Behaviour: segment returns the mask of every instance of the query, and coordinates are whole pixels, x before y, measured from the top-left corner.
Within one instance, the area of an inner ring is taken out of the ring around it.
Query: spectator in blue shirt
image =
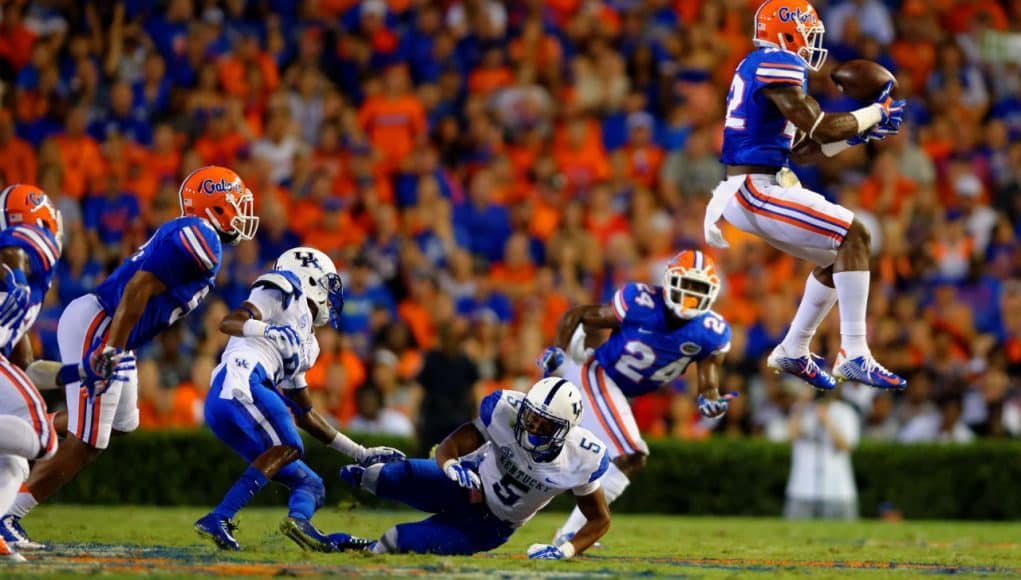
[[[468,237],[470,250],[474,254],[484,257],[487,261],[494,262],[502,259],[504,247],[511,234],[510,217],[507,207],[493,203],[491,199],[492,181],[488,170],[479,170],[472,179],[470,189],[470,201],[457,207],[454,214],[454,222],[465,231]]]
[[[396,306],[393,297],[388,289],[373,272],[372,267],[366,257],[359,255],[353,260],[349,278],[344,291],[345,303],[341,318],[341,327],[346,334],[355,336],[356,343],[364,342],[366,347],[373,331],[371,323],[373,311],[378,308],[386,308],[392,318],[396,318]],[[355,344],[356,350],[362,345]]]
[[[59,298],[58,304],[65,307],[74,299],[94,290],[104,277],[104,270],[102,262],[90,254],[88,245],[81,237],[76,237],[63,245],[62,259],[58,263],[56,269],[56,293]]]
[[[115,132],[142,145],[150,145],[152,141],[152,127],[148,119],[148,114],[144,108],[137,109],[133,106],[134,100],[134,93],[132,87],[126,83],[117,83],[111,88],[109,96],[110,106],[106,113],[89,125],[89,134],[100,143],[105,142],[110,134]]]
[[[119,262],[124,256],[121,250],[129,246],[134,247],[132,238],[140,223],[141,212],[135,195],[122,189],[121,178],[117,171],[109,171],[107,175],[107,185],[103,193],[91,195],[84,200],[83,220],[90,247],[96,250],[95,255],[107,262]]]

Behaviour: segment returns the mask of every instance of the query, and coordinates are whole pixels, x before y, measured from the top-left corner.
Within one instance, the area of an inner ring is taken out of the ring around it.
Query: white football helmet
[[[343,307],[343,283],[331,258],[319,250],[309,247],[298,247],[286,251],[277,259],[274,268],[295,274],[301,282],[302,291],[317,307],[314,325],[318,327],[329,323],[335,328],[339,329],[341,312]]]
[[[691,319],[710,310],[718,297],[721,284],[713,261],[699,250],[685,250],[676,255],[665,268],[663,285],[665,304],[681,319]]]
[[[530,454],[535,461],[542,462],[551,461],[557,457],[562,449],[569,431],[580,423],[583,411],[582,397],[578,388],[568,380],[557,377],[547,377],[534,384],[521,403],[514,426],[515,435],[520,446]]]

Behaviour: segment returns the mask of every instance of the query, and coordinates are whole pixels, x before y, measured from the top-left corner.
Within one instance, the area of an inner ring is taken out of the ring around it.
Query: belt
[[[749,165],[728,165],[726,168],[726,175],[729,177],[746,174],[761,174],[774,175],[779,172],[782,168],[777,166]]]

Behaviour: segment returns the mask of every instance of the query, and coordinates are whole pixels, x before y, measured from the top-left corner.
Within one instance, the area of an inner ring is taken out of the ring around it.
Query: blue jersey
[[[632,283],[620,289],[613,297],[612,308],[620,323],[620,327],[614,331],[606,342],[596,349],[594,357],[626,396],[631,397],[651,392],[673,381],[683,373],[691,362],[697,362],[728,351],[730,347],[731,331],[727,322],[717,314],[710,311],[683,322],[669,314],[661,287]]]
[[[35,323],[46,295],[50,288],[61,252],[57,240],[50,231],[44,228],[28,225],[15,225],[0,232],[0,248],[17,248],[23,250],[28,257],[29,267],[26,276],[30,292],[30,302],[26,315],[17,331],[12,336],[12,340],[3,349],[3,355],[8,356],[12,347],[18,343],[24,335]]]
[[[112,316],[120,303],[126,286],[133,276],[140,270],[152,273],[166,286],[166,291],[150,298],[143,314],[129,336],[127,349],[137,349],[197,307],[212,287],[221,264],[222,252],[221,242],[215,230],[203,220],[195,217],[181,217],[162,225],[148,241],[119,267],[96,289],[95,294],[106,312]]]
[[[790,152],[796,129],[760,89],[768,86],[787,85],[799,86],[807,93],[807,69],[802,58],[793,53],[777,48],[761,48],[749,54],[738,66],[728,93],[721,162],[728,165],[755,165],[784,167],[789,165]]]

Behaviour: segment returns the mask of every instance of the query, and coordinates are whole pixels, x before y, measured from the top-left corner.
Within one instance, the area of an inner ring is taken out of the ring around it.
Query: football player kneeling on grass
[[[388,447],[364,448],[333,428],[313,409],[304,376],[320,353],[314,330],[328,323],[338,328],[343,302],[342,282],[330,257],[317,250],[303,247],[286,251],[276,262],[275,269],[257,278],[247,300],[221,322],[220,330],[232,336],[213,375],[205,406],[205,419],[214,433],[251,464],[214,510],[194,523],[199,534],[213,540],[220,549],[237,550],[241,547],[233,535],[235,514],[272,479],[290,488],[289,513],[281,525],[281,531],[303,548],[326,552],[343,549],[348,535],[325,535],[309,522],[326,497],[322,479],[302,461],[303,444],[295,424],[340,452],[366,464],[405,458],[401,452]]]
[[[608,531],[611,516],[599,480],[610,464],[603,443],[579,424],[583,409],[579,388],[564,378],[550,377],[537,382],[527,394],[506,390],[493,392],[482,401],[478,418],[459,427],[436,448],[435,459],[412,459],[368,466],[354,465],[343,468],[339,475],[345,481],[385,499],[398,500],[420,510],[436,514],[422,521],[395,525],[375,541],[362,540],[364,549],[377,553],[429,553],[447,555],[468,555],[495,549],[506,542],[514,532],[563,491],[571,490],[587,522],[570,541],[558,546],[534,543],[527,551],[529,559],[567,559],[587,549]],[[358,541],[352,538],[347,547],[357,547]]]

